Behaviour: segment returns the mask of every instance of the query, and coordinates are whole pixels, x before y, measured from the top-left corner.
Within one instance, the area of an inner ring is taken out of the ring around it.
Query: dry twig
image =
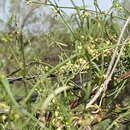
[[[102,93],[106,91],[108,87],[108,83],[109,83],[114,72],[120,58],[122,54],[124,46],[123,45],[118,53],[118,51],[119,47],[117,46],[115,49],[110,63],[106,74],[106,77],[103,83],[95,95],[89,102],[86,106],[86,109],[90,107],[101,95]],[[129,16],[122,30],[118,40],[117,45],[119,45],[120,44],[123,37],[123,35],[130,20],[130,18]],[[117,55],[117,60],[116,58]]]

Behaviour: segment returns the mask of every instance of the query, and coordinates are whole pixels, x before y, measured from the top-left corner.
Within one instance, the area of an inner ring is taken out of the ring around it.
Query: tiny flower
[[[83,15],[83,17],[86,17],[91,16],[91,13],[87,12],[86,11]]]

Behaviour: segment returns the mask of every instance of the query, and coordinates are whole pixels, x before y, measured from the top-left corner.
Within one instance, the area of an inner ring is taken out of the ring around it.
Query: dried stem
[[[95,95],[86,106],[86,109],[90,107],[99,97],[100,95],[101,97],[102,92],[107,90],[109,81],[110,81],[113,74],[120,58],[123,51],[123,45],[120,50],[119,55],[118,52],[118,48],[117,46],[114,52],[110,63],[106,74],[106,78],[102,85],[101,86],[98,91]],[[117,45],[121,43],[122,38],[128,24],[130,20],[130,18],[129,16],[121,32],[119,39],[117,43]],[[116,58],[117,54],[118,54],[117,60]],[[114,60],[116,59],[116,61]]]

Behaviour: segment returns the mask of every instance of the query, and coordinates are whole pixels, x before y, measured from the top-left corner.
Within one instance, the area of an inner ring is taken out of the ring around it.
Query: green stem
[[[69,61],[73,59],[78,56],[80,55],[75,55],[77,54],[70,56],[69,58],[57,65],[53,68],[46,74],[42,77],[42,80],[45,80],[48,76],[54,72],[63,65]],[[41,80],[39,82],[38,80],[31,90],[27,96],[24,101],[26,102],[24,103],[26,103],[34,91],[36,87],[40,84]]]

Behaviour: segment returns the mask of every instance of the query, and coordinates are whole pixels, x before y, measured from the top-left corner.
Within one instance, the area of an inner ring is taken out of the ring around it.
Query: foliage
[[[130,74],[129,70],[130,66],[130,43],[129,32],[125,33],[129,26],[129,18],[128,21],[125,12],[125,8],[122,8],[122,4],[117,0],[113,1],[112,7],[106,12],[101,10],[96,0],[94,0],[95,10],[96,11],[87,9],[83,0],[83,7],[76,6],[74,2],[75,1],[71,0],[73,7],[60,7],[56,1],[41,2],[29,1],[24,5],[28,7],[29,10],[25,18],[23,14],[27,11],[21,13],[17,12],[9,18],[6,24],[7,30],[0,32],[0,50],[1,54],[0,59],[0,100],[0,129],[32,129],[37,130],[41,129],[56,130],[68,129],[66,130],[85,129],[100,129],[104,130],[115,129],[125,129],[125,127],[129,128],[129,116],[130,112],[129,93],[129,82],[128,78]],[[51,14],[46,15],[47,20],[37,16],[38,9],[42,11],[42,6],[48,6],[52,9]],[[40,30],[44,29],[42,23],[46,21],[50,24],[46,31],[40,31],[36,27],[38,21],[40,21]],[[63,8],[75,10],[76,13],[68,16],[64,11]],[[124,13],[124,14],[117,16],[117,9]],[[14,6],[20,9],[20,2],[12,1],[18,3]],[[22,23],[17,22],[18,18],[19,17],[23,18]],[[126,23],[126,26],[122,27],[120,23]],[[36,33],[32,32],[36,29]],[[34,24],[33,28],[30,27]]]

